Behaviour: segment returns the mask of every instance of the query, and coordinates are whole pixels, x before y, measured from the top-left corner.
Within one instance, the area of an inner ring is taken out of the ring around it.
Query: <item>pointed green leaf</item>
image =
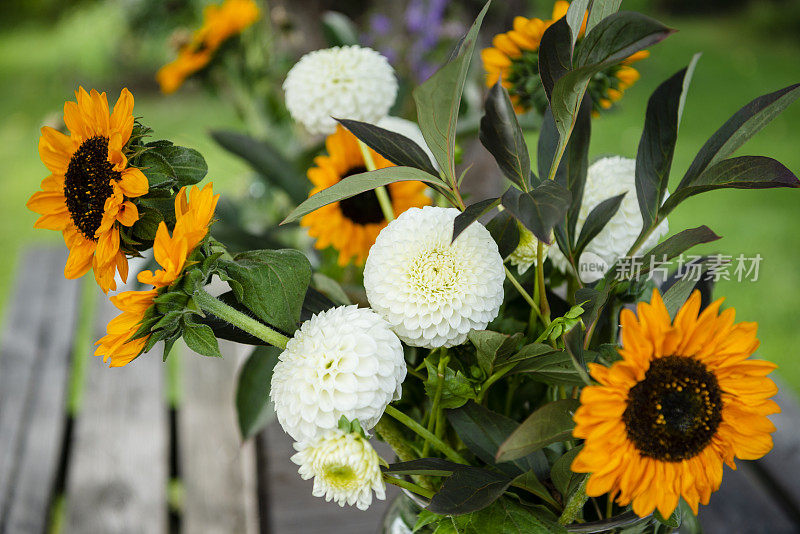
[[[596,206],[589,214],[586,219],[576,242],[574,254],[576,258],[580,258],[581,254],[586,247],[603,229],[606,225],[617,212],[626,193],[624,193],[605,200]]]
[[[222,357],[219,348],[217,340],[211,328],[203,324],[199,324],[185,320],[182,332],[183,339],[188,347],[193,351],[201,355],[211,357]]]
[[[239,371],[235,397],[235,403],[239,428],[243,440],[247,440],[268,425],[274,419],[274,411],[269,398],[272,374],[281,350],[275,347],[267,346],[259,346],[253,351]]]
[[[565,399],[546,404],[531,414],[501,446],[496,456],[497,461],[509,461],[523,457],[550,444],[568,438],[574,427],[573,416],[580,403],[574,399]]]
[[[552,242],[552,232],[554,227],[562,221],[570,205],[571,195],[569,191],[561,185],[552,181],[545,181],[527,194],[514,188],[509,189],[501,199],[502,205],[540,240],[548,244]]]
[[[486,226],[498,246],[499,253],[504,260],[517,249],[520,239],[520,229],[517,221],[512,214],[507,211],[503,211],[497,214]]]
[[[485,103],[485,113],[480,122],[479,138],[482,144],[492,155],[503,174],[523,190],[528,190],[530,186],[530,175],[531,169],[529,152],[514,109],[507,91],[498,81],[490,90]]]
[[[500,198],[495,197],[479,201],[469,206],[455,218],[454,222],[452,238],[451,242],[454,242],[459,235],[470,225],[486,213],[497,207],[500,203]]]

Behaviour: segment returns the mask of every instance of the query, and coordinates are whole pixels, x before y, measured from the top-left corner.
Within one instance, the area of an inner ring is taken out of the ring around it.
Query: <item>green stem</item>
[[[537,268],[536,272],[537,278],[537,282],[540,300],[540,316],[546,329],[550,324],[550,309],[546,294],[543,268],[544,254],[543,243],[539,240],[537,247]]]
[[[505,272],[508,279],[517,290],[523,298],[531,307],[538,317],[540,313],[540,309],[531,295],[526,291],[507,266],[504,266]]]
[[[399,422],[417,434],[424,439],[430,441],[431,445],[445,455],[449,459],[454,462],[464,464],[469,463],[455,450],[433,434],[427,431],[427,429],[414,420],[391,405],[386,406],[385,413]]]
[[[194,300],[202,310],[210,313],[238,328],[256,337],[269,344],[284,350],[289,338],[247,315],[235,309],[212,296],[202,289],[197,289],[192,296]]]
[[[403,462],[415,460],[417,456],[411,446],[404,437],[400,429],[390,417],[382,417],[373,429],[380,438],[389,445],[399,460]],[[412,480],[422,486],[433,490],[433,486],[430,480],[419,475],[411,475]]]
[[[435,495],[434,491],[426,489],[418,485],[406,480],[400,478],[396,478],[384,473],[383,478],[385,482],[389,483],[408,490],[421,496],[430,499]]]
[[[384,186],[380,186],[374,189],[381,209],[385,219],[389,222],[393,221],[395,219],[394,212],[388,192]],[[369,148],[366,144],[359,140],[358,142],[367,170],[372,171],[377,170]]]
[[[489,387],[505,376],[515,365],[514,364],[510,364],[501,367],[491,375],[481,387],[481,389],[475,401],[481,405],[486,397]]]
[[[427,425],[427,431],[432,434],[435,429],[444,382],[444,375],[446,366],[449,359],[442,350],[436,373],[437,377],[436,388]],[[429,440],[425,439],[422,451],[422,457],[427,457],[430,449],[430,444]]]
[[[588,498],[586,494],[586,487],[589,477],[587,476],[568,500],[565,504],[564,510],[558,520],[559,525],[567,525],[572,523],[576,520]]]

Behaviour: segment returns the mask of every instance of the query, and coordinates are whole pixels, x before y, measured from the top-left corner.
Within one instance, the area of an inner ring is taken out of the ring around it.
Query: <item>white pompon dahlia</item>
[[[411,345],[428,348],[449,347],[463,343],[471,330],[484,328],[497,316],[503,297],[504,267],[497,246],[487,230],[478,222],[473,223],[451,244],[454,218],[460,213],[455,208],[427,207],[408,209],[381,231],[367,258],[364,273],[364,284],[371,307],[387,320],[401,340]]]
[[[406,367],[401,342],[381,317],[370,309],[361,309],[354,305],[336,307],[315,315],[303,324],[288,343],[273,371],[270,393],[279,423],[296,441],[312,441],[330,429],[336,428],[343,414],[350,421],[358,419],[364,430],[369,430],[377,423],[389,402],[400,398],[402,383],[406,375]]]
[[[617,212],[603,229],[587,246],[584,254],[589,253],[596,255],[610,267],[620,258],[625,256],[642,230],[643,222],[639,207],[635,185],[635,159],[614,156],[600,159],[589,167],[582,204],[576,226],[576,235],[580,232],[590,212],[601,202],[619,194],[626,193]],[[662,237],[668,233],[668,223],[666,218],[639,248],[638,253],[646,252],[658,243]],[[549,255],[555,266],[562,271],[566,271],[568,266],[567,260],[557,247],[552,247]]]
[[[387,115],[396,98],[398,86],[394,71],[384,56],[372,49],[355,45],[317,50],[306,54],[290,70],[283,85],[286,105],[293,118],[304,125],[310,133],[333,134],[337,123],[332,117],[375,123]]]
[[[290,458],[294,463],[300,466],[298,472],[304,480],[314,477],[313,493],[314,497],[325,497],[326,501],[332,500],[342,506],[355,504],[359,510],[366,510],[372,503],[372,492],[380,500],[385,500],[385,484],[382,478],[378,455],[367,440],[358,433],[346,433],[337,428],[329,431],[314,441],[294,443],[294,447],[298,452]]]
[[[375,124],[380,127],[402,135],[410,139],[420,146],[429,158],[433,166],[438,169],[438,164],[432,152],[428,147],[423,135],[417,123],[411,121],[403,118],[392,116],[386,116]]]
[[[518,224],[520,235],[520,240],[518,245],[514,252],[508,256],[508,260],[512,265],[516,266],[520,275],[524,274],[532,265],[536,264],[537,258],[537,252],[539,240],[535,237],[533,233],[521,224]],[[546,259],[550,246],[543,242],[543,248],[544,256]]]

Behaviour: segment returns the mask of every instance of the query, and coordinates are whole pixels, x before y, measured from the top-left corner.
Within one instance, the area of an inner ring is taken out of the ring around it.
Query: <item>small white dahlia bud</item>
[[[326,431],[337,427],[339,419],[343,416],[352,421],[358,419],[364,430],[369,430],[377,423],[389,402],[400,398],[402,383],[406,375],[406,367],[401,342],[381,317],[370,309],[361,309],[353,305],[333,308],[315,315],[303,324],[288,343],[273,371],[270,396],[275,406],[276,415],[283,429],[297,441],[311,441]]]
[[[539,241],[530,230],[518,223],[520,234],[520,240],[518,245],[512,254],[508,256],[508,260],[512,265],[516,266],[520,275],[524,274],[532,265],[536,264],[537,258],[537,252]],[[543,242],[543,252],[544,254],[543,261],[547,256],[550,246]]]
[[[428,348],[449,347],[463,343],[472,329],[484,329],[497,315],[503,298],[504,267],[497,246],[486,228],[478,222],[473,223],[451,244],[454,218],[460,213],[455,208],[427,207],[408,209],[381,231],[367,258],[364,273],[364,284],[371,307],[388,321],[399,338],[410,345]]]
[[[331,134],[335,131],[336,122],[332,117],[375,123],[387,115],[396,98],[398,86],[394,71],[384,56],[372,49],[355,45],[317,50],[306,54],[290,70],[283,85],[286,105],[293,118],[304,125],[310,133]]]
[[[635,184],[635,160],[618,156],[601,158],[589,167],[582,203],[576,226],[576,234],[579,234],[590,212],[601,202],[615,196],[626,193],[617,212],[603,229],[586,247],[585,252],[594,254],[605,262],[610,267],[620,258],[625,256],[642,230],[643,222],[638,202]],[[665,219],[635,253],[640,254],[652,249],[669,231],[668,221]],[[550,252],[550,258],[559,270],[567,271],[568,261],[556,246]]]
[[[294,447],[298,452],[291,457],[292,462],[300,466],[298,472],[304,480],[314,477],[313,492],[314,497],[325,497],[326,501],[332,500],[342,506],[355,504],[358,509],[365,510],[371,505],[373,491],[378,499],[385,500],[385,484],[382,477],[378,455],[367,439],[358,433],[346,433],[339,429],[333,429],[313,441],[295,443]]]

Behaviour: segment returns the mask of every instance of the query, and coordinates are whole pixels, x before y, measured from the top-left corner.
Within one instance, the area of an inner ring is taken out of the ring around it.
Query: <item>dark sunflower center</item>
[[[712,439],[722,419],[722,407],[721,392],[716,377],[700,362],[690,357],[668,356],[653,361],[643,380],[631,389],[628,396],[628,405],[623,415],[628,437],[642,455],[663,461],[676,462],[693,457],[703,450]]]
[[[340,208],[344,216],[354,223],[362,225],[371,224],[376,224],[382,222],[384,218],[377,196],[374,190],[370,190],[341,201],[339,203]],[[362,173],[367,171],[366,167],[361,166],[352,168],[341,178],[342,180],[352,175]],[[389,195],[391,199],[391,193]]]
[[[95,233],[101,223],[104,211],[105,200],[114,192],[110,180],[119,180],[121,173],[113,169],[113,164],[108,161],[108,137],[95,136],[83,142],[70,160],[65,176],[64,195],[66,199],[66,204],[72,220],[83,236],[91,240],[95,240]]]

